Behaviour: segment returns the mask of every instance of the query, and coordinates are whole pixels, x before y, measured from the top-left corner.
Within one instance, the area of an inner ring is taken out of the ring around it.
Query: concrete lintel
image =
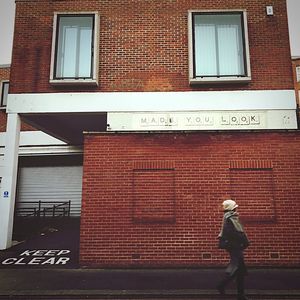
[[[145,112],[174,111],[199,111],[203,110],[207,111],[250,110],[280,110],[296,109],[296,99],[294,90],[255,90],[253,91],[246,90],[242,91],[197,91],[175,92],[117,92],[111,93],[107,92],[91,93],[57,93],[35,94],[8,94],[7,113],[33,114],[52,113],[78,113],[101,112],[134,112],[141,111]]]

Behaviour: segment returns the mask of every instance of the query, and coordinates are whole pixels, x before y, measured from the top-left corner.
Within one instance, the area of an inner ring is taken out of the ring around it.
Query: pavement
[[[31,237],[9,249],[0,252],[0,299],[107,299],[142,299],[146,298],[159,299],[221,299],[215,288],[218,282],[224,276],[224,268],[140,269],[94,269],[80,268],[78,263],[79,233],[78,226],[73,226],[56,227],[47,227]],[[250,299],[300,299],[300,268],[250,268],[245,283],[246,291]],[[226,299],[235,299],[235,287],[234,282],[228,289]]]
[[[1,268],[0,273],[0,299],[37,299],[33,297],[53,297],[61,299],[72,299],[111,298],[115,299],[126,298],[178,298],[219,299],[215,286],[223,275],[224,269],[214,268],[192,269],[84,269],[80,268],[74,269],[9,269]],[[250,268],[246,281],[247,294],[255,299],[300,299],[300,269],[279,269],[270,268],[254,269]],[[231,285],[228,291],[228,299],[234,299],[235,286]]]

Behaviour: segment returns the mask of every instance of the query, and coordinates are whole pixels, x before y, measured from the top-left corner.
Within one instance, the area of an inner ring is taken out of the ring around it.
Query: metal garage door
[[[38,201],[46,202],[57,201],[71,201],[71,205],[70,216],[80,216],[81,208],[82,182],[82,166],[41,166],[39,167],[20,167],[19,173],[17,199],[17,207],[25,206],[21,202]]]

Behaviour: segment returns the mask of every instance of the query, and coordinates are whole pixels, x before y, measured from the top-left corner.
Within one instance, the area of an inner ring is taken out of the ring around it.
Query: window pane
[[[199,25],[195,26],[195,51],[196,73],[198,75],[204,76],[215,75],[217,72],[216,41],[215,37],[216,31],[215,25],[203,24],[201,26]]]
[[[296,66],[296,78],[297,82],[300,82],[300,66]]]
[[[1,106],[5,106],[7,105],[7,101],[9,86],[9,82],[3,82],[2,84],[1,99]]]
[[[225,76],[244,75],[244,59],[243,40],[241,20],[241,14],[219,14],[215,15],[211,14],[199,14],[194,17],[195,53],[195,68],[196,76]]]
[[[58,43],[57,47],[56,66],[56,77],[61,78],[66,78],[91,77],[92,63],[92,38],[93,34],[92,30],[93,26],[93,16],[61,16],[59,19]]]
[[[85,77],[86,75],[91,73],[91,49],[90,45],[92,45],[92,31],[85,28],[83,28],[80,32],[80,51],[79,56],[80,54],[79,61],[79,76],[81,77]]]
[[[60,77],[76,77],[76,49],[77,41],[76,43],[77,33],[77,28],[66,27],[62,29],[64,30],[63,34],[60,34],[60,37],[64,37],[63,38],[61,42],[62,47],[61,48],[62,50],[60,60],[61,58],[60,67]]]
[[[229,16],[224,16],[223,24],[218,25],[218,39],[219,61],[220,70],[219,73],[221,75],[244,75],[243,52],[243,44],[241,30],[241,21],[239,15],[231,15]]]

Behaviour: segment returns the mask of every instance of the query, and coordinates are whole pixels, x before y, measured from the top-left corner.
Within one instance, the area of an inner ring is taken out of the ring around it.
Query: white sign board
[[[270,111],[215,111],[183,112],[155,112],[151,113],[147,112],[143,113],[132,112],[122,113],[108,113],[107,127],[109,131],[178,131],[201,130],[250,130],[273,129],[297,129],[297,120],[295,110],[272,110]]]

